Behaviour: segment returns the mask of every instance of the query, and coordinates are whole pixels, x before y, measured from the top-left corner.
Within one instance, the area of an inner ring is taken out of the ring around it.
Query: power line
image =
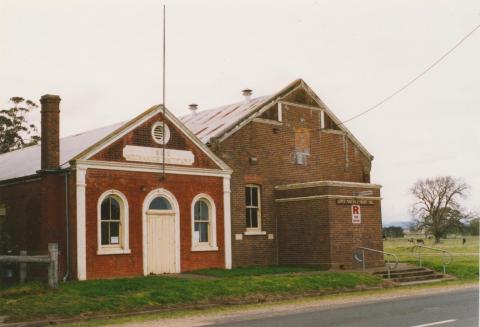
[[[386,102],[395,96],[402,92],[422,77],[437,65],[441,62],[457,48],[473,34],[476,30],[480,28],[480,24],[475,26],[475,28],[468,33],[464,37],[445,53],[439,58],[420,73],[397,90],[369,108],[346,120],[337,125],[342,125],[364,115],[365,114],[379,107]]]

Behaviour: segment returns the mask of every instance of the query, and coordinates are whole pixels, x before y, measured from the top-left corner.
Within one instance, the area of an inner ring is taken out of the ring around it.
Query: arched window
[[[216,219],[215,206],[212,198],[204,193],[196,196],[192,202],[192,251],[207,251],[218,250],[216,242]]]
[[[113,245],[120,244],[120,226],[121,222],[120,211],[120,204],[118,199],[114,196],[108,196],[102,201],[101,208],[101,245]]]
[[[149,210],[172,210],[172,207],[169,201],[164,197],[155,197],[157,198],[153,199],[149,206]]]
[[[201,243],[209,243],[210,216],[209,209],[208,205],[204,199],[200,199],[195,203],[194,210],[194,238],[196,242]]]
[[[98,254],[111,254],[130,253],[128,245],[128,205],[125,196],[121,193],[115,190],[111,190],[104,193],[99,199],[98,226]]]

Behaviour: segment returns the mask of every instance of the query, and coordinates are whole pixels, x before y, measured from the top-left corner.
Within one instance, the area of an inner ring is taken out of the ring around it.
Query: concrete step
[[[389,271],[392,273],[395,272],[401,273],[416,272],[420,272],[425,270],[426,269],[422,267],[418,267],[418,268],[397,269]],[[382,270],[380,271],[376,271],[372,274],[378,275],[385,274],[387,274],[388,271],[386,270]]]
[[[444,276],[441,274],[440,274],[432,273],[434,274],[415,276],[404,277],[398,278],[392,278],[393,281],[396,282],[402,283],[407,282],[418,281],[422,281],[436,279],[442,279]]]
[[[377,271],[373,273],[375,275],[383,278],[383,279],[392,281],[400,285],[412,285],[416,284],[436,282],[446,280],[454,279],[453,277],[439,273],[433,270],[427,268],[421,267],[417,267],[415,268],[410,268],[406,269],[394,270],[390,271],[390,278],[388,278],[388,271]]]
[[[434,272],[430,270],[426,270],[406,271],[395,271],[395,270],[390,272],[390,277],[393,278],[400,278],[405,277],[418,276],[429,275],[434,274]],[[381,274],[377,274],[375,275],[380,276],[383,278],[388,278],[388,272],[383,272]]]

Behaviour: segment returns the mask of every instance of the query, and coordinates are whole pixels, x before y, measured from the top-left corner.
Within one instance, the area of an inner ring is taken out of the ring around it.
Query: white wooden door
[[[147,216],[148,233],[147,234],[147,265],[148,273],[158,274],[167,273],[175,273],[175,214],[151,214],[150,212]]]

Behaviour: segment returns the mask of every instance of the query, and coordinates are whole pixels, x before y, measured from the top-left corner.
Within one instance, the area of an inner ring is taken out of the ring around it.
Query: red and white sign
[[[352,214],[352,223],[355,224],[361,224],[361,210],[360,205],[353,205],[351,206]]]

